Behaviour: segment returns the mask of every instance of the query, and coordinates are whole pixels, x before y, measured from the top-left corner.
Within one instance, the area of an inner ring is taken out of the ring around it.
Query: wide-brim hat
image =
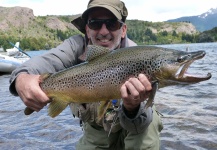
[[[114,14],[114,15],[118,20],[122,20],[124,23],[128,14],[127,8],[125,6],[124,2],[123,2],[119,0],[90,0],[88,4],[87,8],[83,13],[83,14],[76,16],[71,22],[78,30],[85,34],[86,32],[85,28],[88,16],[89,11],[97,7],[101,7],[107,9]]]

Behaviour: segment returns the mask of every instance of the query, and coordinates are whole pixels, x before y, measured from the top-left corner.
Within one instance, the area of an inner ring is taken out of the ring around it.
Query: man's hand
[[[22,73],[16,78],[15,85],[16,90],[18,94],[26,106],[32,109],[33,110],[38,112],[39,111],[50,102],[49,98],[46,95],[41,89],[39,85],[39,79],[40,75],[32,75],[24,73]]]
[[[123,104],[126,110],[129,111],[135,111],[139,107],[141,102],[145,100],[148,96],[149,90],[150,92],[152,88],[151,84],[147,78],[144,74],[139,74],[138,78],[133,77],[128,79],[123,85],[122,85],[120,90],[123,101]]]

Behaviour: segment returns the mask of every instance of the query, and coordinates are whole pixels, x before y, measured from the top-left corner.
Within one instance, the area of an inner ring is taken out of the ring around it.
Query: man
[[[90,0],[88,4],[87,10],[83,13],[81,17],[75,18],[72,22],[79,30],[85,34],[85,38],[80,35],[73,36],[66,40],[56,48],[52,49],[47,53],[41,56],[33,58],[14,71],[12,74],[11,80],[10,91],[15,95],[19,95],[26,106],[38,112],[51,101],[41,89],[39,85],[39,74],[46,73],[53,73],[77,64],[83,62],[86,51],[86,45],[89,44],[104,46],[112,50],[119,48],[137,45],[135,43],[128,39],[126,34],[127,28],[125,21],[128,13],[124,3],[118,0]],[[137,77],[131,77],[121,86],[120,91],[122,99],[113,102],[113,107],[108,109],[101,123],[96,121],[98,104],[100,103],[78,104],[74,103],[70,105],[73,114],[78,117],[83,121],[84,134],[77,144],[77,149],[85,150],[100,149],[151,149],[155,150],[160,148],[159,134],[162,129],[162,124],[159,117],[154,108],[144,108],[145,104],[144,100],[148,97],[148,92],[152,89],[151,84],[144,74],[141,74]]]

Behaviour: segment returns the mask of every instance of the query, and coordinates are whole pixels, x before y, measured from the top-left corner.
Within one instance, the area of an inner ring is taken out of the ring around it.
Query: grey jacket
[[[80,35],[76,35],[67,39],[61,44],[55,48],[50,50],[43,55],[34,57],[29,60],[12,72],[10,80],[10,88],[9,86],[10,91],[13,95],[18,96],[15,87],[15,82],[14,82],[16,78],[19,74],[24,72],[30,74],[54,73],[64,69],[80,63],[83,61],[81,56],[85,54],[86,48],[86,41],[84,37]],[[152,120],[152,108],[144,109],[144,102],[142,102],[136,116],[132,118],[127,117],[122,105],[118,111],[118,121],[122,127],[119,128],[123,128],[131,132],[137,134],[143,132],[148,126]],[[95,105],[91,104],[87,104],[87,107],[82,109],[78,109],[81,108],[80,104],[71,104],[70,106],[72,113],[81,118],[85,122],[89,122],[90,124],[95,121],[95,116],[96,109]],[[129,40],[126,36],[121,43],[121,47],[127,47],[137,45],[133,41]],[[78,115],[78,111],[82,111],[80,115]],[[114,133],[118,130],[113,130]],[[88,114],[94,114],[91,116]],[[103,126],[106,131],[107,129]]]

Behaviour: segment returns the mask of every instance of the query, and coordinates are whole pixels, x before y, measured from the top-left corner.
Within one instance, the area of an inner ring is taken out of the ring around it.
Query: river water
[[[189,69],[191,72],[201,74],[212,73],[212,77],[210,80],[195,84],[186,86],[176,86],[166,87],[158,90],[155,100],[156,106],[160,113],[163,115],[162,120],[164,125],[164,129],[161,133],[161,150],[217,150],[217,59],[217,43],[205,43],[201,44],[187,44],[161,45],[162,46],[182,50],[186,50],[186,48],[190,51],[205,50],[207,54],[202,60],[198,60],[193,63]],[[23,112],[25,107],[19,97],[14,97],[8,90],[10,75],[1,75],[0,78],[0,150],[24,150],[28,149],[37,150],[41,149],[46,150],[52,149],[59,150],[74,149],[77,141],[82,136],[83,132],[79,125],[79,120],[72,116],[69,108],[65,109],[60,115],[53,119],[47,115],[47,108],[45,108],[39,112],[26,117]],[[30,52],[29,55],[34,55],[39,52]]]

